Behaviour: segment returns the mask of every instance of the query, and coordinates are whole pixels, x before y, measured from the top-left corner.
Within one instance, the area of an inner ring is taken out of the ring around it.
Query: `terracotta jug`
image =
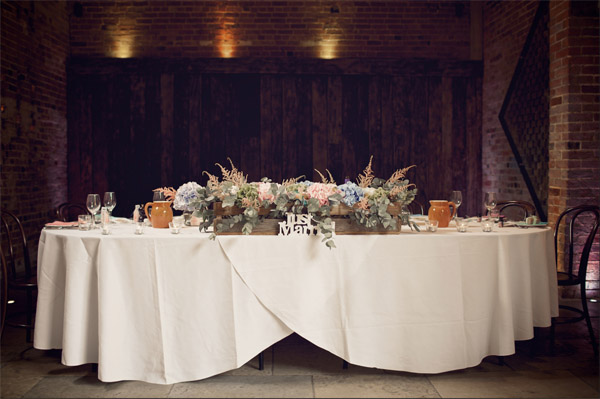
[[[429,201],[431,205],[428,212],[428,216],[430,220],[438,220],[438,227],[448,227],[450,221],[456,213],[457,207],[453,202],[444,200],[432,200]],[[450,207],[452,207],[452,212],[450,211]]]
[[[153,228],[168,228],[170,223],[173,219],[173,213],[171,207],[171,203],[168,201],[155,201],[146,203],[144,209],[147,216],[151,223]],[[148,211],[151,206],[151,212]]]

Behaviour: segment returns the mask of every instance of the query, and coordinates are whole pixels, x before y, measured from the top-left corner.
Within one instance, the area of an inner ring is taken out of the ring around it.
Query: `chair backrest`
[[[570,208],[561,213],[556,222],[554,233],[555,260],[558,266],[558,247],[561,230],[564,230],[564,235],[566,242],[566,249],[568,252],[564,270],[578,280],[586,279],[587,266],[594,239],[599,227],[600,219],[600,207],[592,205],[582,205]],[[574,271],[574,255],[576,246],[581,243],[580,237],[585,239],[585,243],[581,251],[578,270]]]
[[[1,314],[0,315],[0,338],[2,335],[5,323],[8,299],[8,281],[6,260],[3,252],[0,246],[1,276],[1,293],[0,298],[1,302],[0,307]]]
[[[419,202],[415,200],[414,200],[407,206],[412,215],[413,214],[418,214],[422,215],[424,214],[424,210],[423,205]]]
[[[18,259],[22,256],[25,273],[26,278],[32,276],[31,264],[26,235],[20,219],[10,211],[1,210],[2,234],[2,248],[7,257],[8,269],[8,278],[13,279],[17,277],[17,265],[20,263]]]
[[[59,205],[56,209],[56,216],[57,220],[64,221],[64,222],[73,221],[77,220],[78,215],[85,214],[89,213],[87,209],[83,204],[66,202]]]
[[[534,205],[526,201],[518,200],[512,200],[508,201],[499,201],[496,206],[500,214],[504,214],[507,218],[507,220],[524,220],[528,217],[536,214],[536,209]]]

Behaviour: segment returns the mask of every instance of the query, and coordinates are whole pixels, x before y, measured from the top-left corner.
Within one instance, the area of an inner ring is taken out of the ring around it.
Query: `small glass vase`
[[[191,226],[191,221],[193,213],[194,212],[189,211],[185,211],[183,212],[184,224],[187,226]]]

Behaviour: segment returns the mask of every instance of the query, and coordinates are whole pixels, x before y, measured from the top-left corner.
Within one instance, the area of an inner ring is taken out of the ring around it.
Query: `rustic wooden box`
[[[398,204],[393,204],[388,207],[388,212],[397,220],[397,228],[393,230],[389,230],[380,225],[375,228],[367,228],[352,221],[349,216],[353,211],[353,209],[341,203],[340,205],[332,207],[331,213],[331,217],[335,224],[335,235],[342,235],[377,234],[399,234],[401,230],[401,223],[398,217],[402,207]],[[243,209],[236,207],[222,207],[220,203],[215,203],[215,211],[214,232],[218,235],[242,235],[242,229],[243,223],[234,224],[231,229],[217,233],[216,225],[221,221],[222,216],[229,216],[238,215],[243,213]],[[279,222],[283,222],[286,219],[276,218],[265,218],[258,224],[254,228],[250,235],[279,235]],[[272,208],[259,208],[259,215],[263,216],[267,216]]]

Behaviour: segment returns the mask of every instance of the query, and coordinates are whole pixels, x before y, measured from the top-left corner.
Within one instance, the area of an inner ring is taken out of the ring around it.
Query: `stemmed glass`
[[[450,201],[454,203],[456,206],[455,218],[458,217],[458,209],[460,206],[462,202],[462,195],[461,191],[456,190],[458,191],[452,191],[451,198],[450,196]]]
[[[491,219],[491,210],[496,207],[497,201],[496,192],[486,192],[484,200],[484,204],[487,209],[488,213],[488,219]]]
[[[110,216],[112,215],[112,211],[116,206],[117,201],[116,200],[116,194],[113,192],[105,192],[104,195],[104,205],[107,209],[109,213],[109,217]]]
[[[98,214],[101,206],[100,198],[99,194],[88,194],[86,202],[86,206],[89,211],[92,215],[93,222],[92,225],[94,225],[96,220],[96,216],[94,215]]]

